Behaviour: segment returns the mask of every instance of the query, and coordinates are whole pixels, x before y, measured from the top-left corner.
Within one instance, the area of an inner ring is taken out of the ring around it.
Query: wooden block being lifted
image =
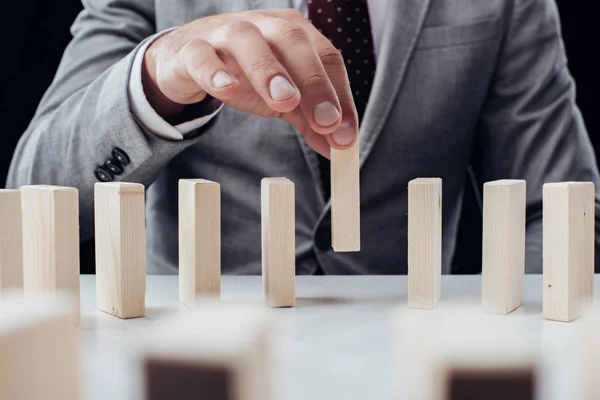
[[[359,144],[358,140],[351,148],[344,150],[331,149],[331,220],[332,247],[335,252],[359,252],[361,247],[360,222],[360,173]]]
[[[143,360],[143,364],[146,400],[193,400],[201,398],[215,400],[268,400],[272,398],[269,378],[270,362],[270,324],[267,310],[248,306],[243,306],[203,303],[197,306],[197,310],[173,320],[166,320],[153,334],[147,344],[148,349]]]
[[[0,398],[8,400],[29,400],[33,399],[56,400],[75,400],[79,398],[78,341],[72,306],[72,299],[45,293],[36,293],[18,296],[8,293],[0,303]]]
[[[409,182],[408,193],[408,306],[415,308],[434,308],[440,299],[441,293],[441,285],[442,215],[442,180],[438,178],[419,178]]]
[[[577,319],[591,310],[593,299],[595,207],[594,186],[593,182],[564,182],[544,184],[543,205],[543,311],[544,319],[568,322]]]
[[[180,301],[187,305],[192,306],[196,303],[197,299],[203,297],[220,297],[221,263],[220,220],[221,216],[220,201],[220,187],[218,183],[205,180],[187,180],[181,179],[179,183],[179,281]]]
[[[116,182],[112,183],[95,183],[95,232],[96,254],[96,293],[98,309],[109,314],[122,318],[136,318],[145,316],[145,301],[146,279],[144,185],[133,183]]]
[[[79,310],[80,306],[79,218],[78,192],[76,188],[42,185],[21,187],[23,234],[23,265],[24,287],[25,292],[40,291],[58,291],[70,293],[75,308]]]
[[[262,268],[263,290],[267,304],[272,307],[293,307],[295,303],[295,197],[294,183],[285,178],[264,178],[261,183],[262,257]]]
[[[6,290],[23,290],[22,231],[21,195],[18,190],[0,189],[0,297]]]
[[[522,180],[499,180],[484,184],[482,280],[482,304],[484,311],[502,314],[507,314],[519,307],[523,304],[525,260],[526,194],[526,182]]]

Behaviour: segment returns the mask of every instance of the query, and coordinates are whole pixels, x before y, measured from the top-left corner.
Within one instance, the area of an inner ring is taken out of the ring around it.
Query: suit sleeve
[[[138,122],[129,109],[128,86],[131,70],[137,51],[154,32],[154,0],[84,0],[84,8],[72,27],[73,39],[65,51],[59,68],[52,84],[44,96],[29,127],[22,137],[15,152],[8,177],[8,186],[17,188],[26,184],[50,184],[77,187],[80,194],[80,223],[82,240],[93,236],[93,186],[97,180],[94,171],[108,159],[115,148],[124,149],[130,160],[123,173],[115,178],[119,180],[138,182],[149,185],[171,159],[193,143],[194,139],[171,141],[149,133]]]
[[[542,189],[544,183],[566,181],[593,181],[596,186],[596,273],[600,271],[600,182],[594,152],[588,136],[582,116],[576,104],[575,84],[570,74],[561,35],[558,11],[554,0],[515,0],[507,12],[505,38],[499,56],[497,67],[482,114],[476,141],[474,166],[478,177],[482,182],[506,178],[527,180],[527,222],[526,271],[532,273],[542,273]]]

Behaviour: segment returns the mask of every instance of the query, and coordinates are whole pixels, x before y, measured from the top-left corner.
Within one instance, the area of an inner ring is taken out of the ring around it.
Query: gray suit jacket
[[[594,156],[581,116],[575,104],[575,88],[567,67],[554,0],[395,0],[389,2],[375,81],[360,133],[362,232],[362,251],[358,253],[335,253],[314,243],[327,243],[330,205],[322,196],[317,157],[295,130],[280,120],[265,119],[226,108],[206,131],[180,142],[164,140],[145,131],[129,112],[127,85],[134,56],[141,42],[154,33],[207,15],[258,8],[291,7],[289,0],[84,0],[85,8],[72,27],[74,38],[66,51],[57,74],[16,152],[9,177],[9,186],[43,183],[73,186],[80,189],[81,238],[93,236],[93,202],[94,168],[108,158],[115,146],[128,152],[132,160],[119,179],[147,184],[147,232],[148,272],[177,273],[177,179],[202,177],[222,183],[222,260],[224,273],[260,273],[260,178],[283,175],[296,183],[296,215],[297,273],[313,273],[319,261],[328,274],[379,274],[407,273],[407,182],[416,177],[443,177],[443,271],[448,274],[454,249],[466,171],[471,162],[480,181],[519,177],[527,180],[527,271],[541,272],[542,186],[545,182],[575,180],[600,182]]]

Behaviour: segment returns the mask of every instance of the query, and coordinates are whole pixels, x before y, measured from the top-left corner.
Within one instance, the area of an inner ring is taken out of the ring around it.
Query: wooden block
[[[595,209],[594,184],[590,182],[566,182],[544,184],[543,223],[543,311],[544,319],[568,322],[574,320],[588,313],[592,309],[593,294]]]
[[[0,297],[6,290],[23,290],[22,229],[21,193],[17,190],[0,189]]]
[[[416,400],[508,399],[535,400],[539,372],[540,351],[526,339],[530,327],[523,322],[509,323],[504,320],[499,321],[495,315],[475,313],[463,306],[459,309],[429,312],[400,309],[393,320],[397,366],[398,398]]]
[[[450,367],[446,372],[446,400],[461,400],[469,398],[476,392],[479,398],[490,400],[535,400],[536,384],[534,369],[529,365],[522,366],[518,365],[513,367],[507,368],[499,367],[482,369],[476,365],[469,367]]]
[[[597,313],[592,314],[594,315],[583,320],[579,323],[575,324],[575,337],[571,341],[572,347],[569,347],[569,352],[574,355],[573,359],[577,361],[577,384],[580,389],[580,396],[574,398],[581,400],[596,400],[600,399],[600,381],[597,376],[600,372],[600,342],[598,339],[598,332],[600,332],[600,319]],[[565,346],[564,342],[557,345],[560,346]]]
[[[59,291],[69,293],[79,316],[80,300],[79,224],[78,190],[74,188],[43,185],[21,187],[23,234],[23,265],[24,287],[25,292],[44,291]]]
[[[441,232],[442,220],[442,180],[438,178],[419,178],[409,182],[408,195],[408,306],[415,308],[434,308],[439,301],[441,294],[441,258],[442,236]]]
[[[179,281],[180,301],[192,307],[200,297],[220,297],[221,263],[221,233],[220,220],[221,216],[220,201],[220,184],[201,179],[199,180],[179,180]]]
[[[146,278],[144,186],[140,184],[119,182],[120,183],[95,183],[95,232],[96,254],[96,295],[98,309],[109,314],[122,318],[136,318],[145,316],[145,302]]]
[[[195,311],[175,319],[166,321],[154,332],[147,344],[148,349],[143,359],[146,400],[168,400],[172,399],[187,400],[202,398],[214,400],[249,400],[260,399],[268,400],[272,398],[269,378],[270,362],[269,336],[270,324],[266,310],[253,307],[201,303]]]
[[[294,183],[285,178],[264,178],[261,183],[262,223],[262,268],[263,290],[267,304],[272,307],[293,307],[295,303],[295,197]]]
[[[441,383],[440,391],[444,400],[461,400],[470,398],[475,394],[474,398],[490,400],[536,400],[539,370],[539,350],[534,348],[522,337],[528,327],[516,324],[512,326],[495,321],[487,321],[474,315],[468,319],[460,318],[454,320],[457,324],[452,330],[448,339],[443,338],[435,345],[439,347],[435,350],[439,355],[434,365],[432,381],[434,385]],[[440,379],[434,376],[440,373]],[[464,333],[467,328],[470,333]]]
[[[522,180],[499,180],[484,184],[482,280],[482,306],[485,311],[494,313],[507,314],[523,305],[525,264],[526,190],[526,182]]]
[[[335,252],[359,252],[361,247],[360,224],[360,173],[359,144],[357,140],[351,148],[344,150],[331,149],[331,179],[332,247]]]
[[[79,390],[79,378],[77,338],[71,299],[66,300],[53,294],[33,293],[24,298],[9,294],[3,297],[0,308],[0,398],[8,400],[29,400],[34,399],[57,400],[78,400]]]

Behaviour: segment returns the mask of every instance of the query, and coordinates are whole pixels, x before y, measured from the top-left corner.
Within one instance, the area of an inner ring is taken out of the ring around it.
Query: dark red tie
[[[375,58],[368,7],[366,0],[308,0],[308,16],[313,25],[338,48],[344,58],[346,68],[358,114],[359,121],[361,121],[369,98],[375,73]],[[330,198],[330,166],[328,160],[323,157],[319,156],[319,163],[325,197]]]

